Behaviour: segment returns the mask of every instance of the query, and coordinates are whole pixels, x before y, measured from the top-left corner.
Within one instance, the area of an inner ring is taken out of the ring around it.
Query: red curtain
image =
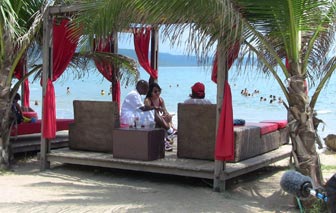
[[[148,57],[149,49],[149,45],[151,29],[150,27],[145,27],[147,28],[135,28],[133,29],[134,39],[135,50],[140,64],[152,78],[157,79],[158,77],[158,71],[154,69],[150,66],[150,63]]]
[[[96,66],[99,71],[108,81],[112,82],[113,73],[113,69],[112,64],[107,62],[102,59],[95,59],[94,61]],[[98,39],[99,42],[96,43],[96,39],[94,42],[94,47],[96,52],[106,52],[110,53],[112,50],[111,46],[112,44],[112,37],[107,38],[109,39]]]
[[[112,64],[106,61],[102,60],[95,59],[95,64],[100,73],[109,81],[112,82],[113,80],[113,68]],[[96,52],[112,52],[112,45],[113,39],[111,35],[108,39],[99,39],[99,43],[94,43],[94,47]],[[120,96],[121,92],[120,87],[120,81],[117,79],[115,84],[112,85],[112,92],[111,90],[112,96],[112,100],[117,102],[120,110]]]
[[[42,124],[43,130],[43,136],[48,139],[55,138],[56,132],[56,107],[55,94],[54,87],[52,81],[48,78],[46,90],[46,95],[45,95],[43,104],[44,108],[43,113],[44,111],[43,122],[43,126]]]
[[[20,80],[27,72],[26,60],[26,56],[22,56],[20,60],[15,69],[14,74],[15,77]],[[23,107],[29,108],[30,106],[29,101],[30,103],[30,96],[29,83],[28,79],[25,79],[23,83],[23,89],[24,93],[23,100]]]
[[[225,80],[224,91],[224,96],[220,118],[218,126],[217,137],[216,136],[215,158],[217,160],[221,160],[225,161],[230,160],[234,160],[234,137],[233,120],[232,99],[231,90],[228,82],[226,81]]]
[[[24,82],[23,86],[24,90],[23,101],[23,106],[27,108],[28,110],[30,107],[30,103],[29,105],[30,99],[30,94],[29,83],[28,79],[25,79]]]
[[[75,52],[78,42],[79,36],[75,36],[72,32],[68,27],[69,20],[63,19],[60,23],[54,20],[53,25],[53,70],[52,75],[47,81],[46,93],[44,98],[43,119],[43,126],[42,133],[44,138],[48,139],[55,138],[56,132],[56,117],[55,94],[53,84],[53,82],[57,80],[65,70],[70,62]]]
[[[239,51],[240,47],[239,41],[236,41],[233,46],[229,49],[227,57],[227,69],[229,70],[231,67],[234,61],[238,56]],[[218,70],[217,63],[218,57],[216,51],[214,62],[213,61],[213,66],[211,78],[213,82],[217,83],[217,68]]]
[[[226,161],[234,159],[234,138],[233,119],[232,100],[231,89],[227,80],[224,83],[224,95],[220,117],[218,125],[217,135],[216,139],[215,156],[215,160],[221,160]],[[238,41],[229,49],[226,61],[228,70],[230,69],[234,61],[238,56],[239,51],[240,47],[239,41]],[[217,84],[217,73],[218,69],[217,64],[218,59],[218,55],[216,52],[212,73],[211,79]]]

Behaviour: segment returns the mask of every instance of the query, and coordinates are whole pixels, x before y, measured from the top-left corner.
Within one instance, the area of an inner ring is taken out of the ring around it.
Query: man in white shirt
[[[141,95],[146,95],[149,87],[147,82],[143,80],[139,80],[136,85],[136,89],[135,89],[128,93],[123,102],[121,109],[121,117],[120,115],[121,124],[126,125],[130,124],[135,121],[134,120],[136,116],[141,116],[140,112],[145,111],[145,108],[141,98]],[[154,122],[154,116],[152,116],[152,120],[149,120],[149,122]],[[147,111],[151,109],[147,109],[146,111]]]

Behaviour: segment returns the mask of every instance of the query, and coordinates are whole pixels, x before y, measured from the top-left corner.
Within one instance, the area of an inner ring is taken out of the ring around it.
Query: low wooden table
[[[116,158],[129,159],[136,160],[149,161],[154,160],[165,157],[164,141],[165,133],[164,129],[158,128],[118,128],[113,130],[113,157]]]

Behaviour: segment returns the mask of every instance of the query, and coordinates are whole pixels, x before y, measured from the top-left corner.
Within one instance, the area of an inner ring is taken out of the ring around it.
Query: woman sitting
[[[32,123],[35,122],[35,118],[28,118],[23,115],[23,111],[21,107],[18,102],[21,98],[19,94],[17,92],[16,95],[14,97],[12,105],[12,111],[15,117],[17,125],[23,122],[27,123],[32,122]]]
[[[164,101],[162,97],[160,97],[161,92],[161,88],[157,83],[153,83],[149,85],[149,89],[144,102],[145,106],[149,107],[153,107],[155,109],[155,113],[159,113],[161,115],[159,116],[154,116],[158,119],[162,119],[161,120],[160,122],[156,121],[157,125],[159,123],[163,125],[162,128],[169,129],[170,131],[174,131],[169,135],[174,135],[176,132],[173,127],[172,120],[172,115],[168,113],[167,109],[166,109]],[[170,147],[166,142],[166,151],[171,151],[173,147]],[[171,144],[174,141],[170,138],[167,138]]]

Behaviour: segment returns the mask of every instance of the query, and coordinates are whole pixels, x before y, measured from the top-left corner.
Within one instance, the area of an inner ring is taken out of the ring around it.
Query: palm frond
[[[117,79],[120,80],[123,85],[127,86],[130,84],[135,84],[139,77],[139,72],[137,64],[135,60],[126,56],[118,54],[111,53],[89,52],[83,53],[85,52],[79,52],[75,53],[68,67],[63,75],[62,74],[63,78],[68,78],[68,76],[72,76],[75,79],[81,79],[90,74],[91,73],[96,73],[99,71],[95,67],[94,60],[105,63],[109,63],[118,68],[120,72],[117,72]],[[40,80],[42,75],[42,64],[31,64],[30,69],[35,72],[34,76],[33,81]]]
[[[330,60],[329,56],[332,50],[331,46],[335,41],[335,33],[336,27],[334,23],[336,22],[336,4],[334,3],[327,8],[328,9],[325,13],[319,25],[318,25],[307,46],[307,49],[304,61],[304,67],[306,67],[306,71],[309,75],[310,79],[310,87],[314,86],[315,80],[323,78],[329,70],[330,69],[325,69],[325,65],[331,63],[327,61]]]
[[[328,82],[330,79],[330,78],[334,72],[334,71],[336,68],[336,57],[334,56],[335,57],[331,57],[327,64],[323,67],[323,70],[325,70],[325,74],[321,80],[316,88],[316,89],[313,94],[311,99],[310,106],[310,107],[314,108],[320,93],[324,87]]]
[[[186,46],[186,53],[195,53],[201,59],[208,59],[208,56],[214,54],[214,50],[218,40],[226,39],[226,49],[228,49],[234,42],[240,38],[240,22],[239,18],[236,14],[232,4],[228,1],[191,0],[178,0],[166,1],[162,0],[156,1],[139,1],[133,1],[135,7],[146,8],[146,17],[148,17],[149,22],[158,24],[163,31],[164,34],[169,40],[173,46]]]
[[[15,43],[15,48],[17,49],[15,58],[12,65],[9,75],[10,76],[12,76],[17,65],[22,55],[26,53],[29,46],[33,43],[35,36],[39,31],[39,30],[42,25],[42,18],[45,11],[48,5],[49,4],[43,4],[47,2],[43,1],[40,1],[36,0],[39,4],[36,5],[40,7],[33,8],[36,9],[35,13],[33,13],[31,18],[32,22],[27,26],[22,26],[22,29],[25,29],[23,34],[19,37],[18,37],[16,42]],[[9,85],[12,79],[8,77],[7,81]],[[28,5],[31,6],[37,6],[34,4],[32,5]],[[41,12],[40,14],[39,10],[40,8]],[[25,15],[22,16],[25,17]],[[31,1],[34,2],[36,1]],[[23,10],[18,10],[21,11]]]
[[[240,37],[240,25],[239,18],[233,9],[230,1],[191,0],[173,0],[169,1],[163,0],[149,0],[145,1],[139,0],[130,0],[100,1],[87,0],[83,7],[85,9],[79,16],[77,20],[85,26],[84,33],[88,35],[107,36],[113,31],[123,31],[135,26],[149,25],[160,26],[165,39],[169,40],[173,46],[179,46],[182,42],[186,44],[186,53],[195,53],[201,59],[208,59],[209,54],[214,54],[214,47],[219,38],[227,38],[228,47]],[[185,41],[186,31],[188,39]]]
[[[9,32],[8,35],[11,35],[13,40],[15,37],[21,33],[20,26],[18,22],[18,15],[15,11],[14,7],[13,6],[14,0],[2,0],[4,1],[0,1],[0,22],[2,27],[1,31],[2,31],[1,35],[3,35],[3,30],[5,30]]]
[[[133,59],[123,55],[114,53],[98,52],[91,52],[84,54],[82,53],[78,54],[79,58],[85,58],[90,60],[91,63],[93,60],[98,62],[109,63],[119,70],[116,74],[117,79],[121,81],[121,83],[127,86],[130,84],[135,84],[137,81],[139,76],[139,72],[137,62]],[[91,65],[90,63],[90,67],[92,70],[92,63]],[[76,64],[76,67],[78,67],[78,64]],[[93,70],[97,71],[98,70],[94,69]]]
[[[334,42],[335,36],[335,5],[334,1],[312,1],[303,1],[299,0],[295,1],[258,1],[236,0],[236,6],[242,8],[239,10],[243,20],[247,20],[248,24],[254,27],[249,28],[245,27],[244,36],[246,42],[256,47],[259,55],[266,60],[261,63],[257,63],[258,67],[266,73],[274,72],[270,67],[282,66],[282,71],[286,77],[299,74],[299,75],[308,76],[310,87],[314,86],[315,81],[324,79],[330,70],[326,68],[330,46]],[[296,69],[289,71],[284,66],[284,62],[287,58],[290,63],[296,61],[301,66]],[[250,54],[251,48],[246,48],[243,54]],[[258,34],[263,35],[258,38]],[[311,100],[315,103],[317,100]]]

